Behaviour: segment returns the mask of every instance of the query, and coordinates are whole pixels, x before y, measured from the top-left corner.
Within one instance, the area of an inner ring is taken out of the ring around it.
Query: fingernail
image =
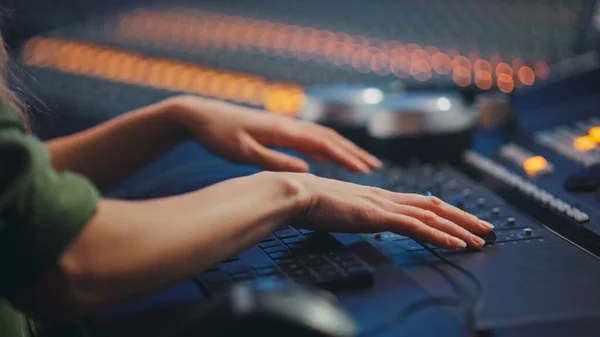
[[[360,171],[364,173],[370,173],[371,171],[365,164],[361,163],[359,164],[358,164]]]
[[[454,238],[454,241],[457,247],[460,248],[466,248],[467,246],[466,242],[460,239],[456,238]]]
[[[481,224],[491,229],[494,229],[495,227],[494,225],[488,222],[483,220],[479,220]]]
[[[474,239],[478,244],[480,246],[484,246],[486,242],[482,238],[475,236],[474,235]]]
[[[378,167],[379,167],[383,166],[383,162],[380,160],[374,157],[372,157],[372,163]]]

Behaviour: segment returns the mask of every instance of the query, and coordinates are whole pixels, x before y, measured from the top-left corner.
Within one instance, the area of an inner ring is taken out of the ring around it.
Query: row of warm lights
[[[304,91],[302,87],[291,84],[270,82],[260,77],[214,69],[187,63],[163,59],[146,57],[135,53],[71,41],[48,38],[33,38],[23,47],[22,56],[25,62],[32,65],[55,68],[68,72],[88,75],[126,83],[142,85],[163,89],[190,93],[262,107],[271,112],[292,115],[298,114],[304,103]]]
[[[591,127],[587,135],[582,136],[575,138],[573,142],[573,146],[577,151],[585,152],[594,149],[600,142],[600,126]]]
[[[178,48],[182,45],[188,49],[201,48],[216,48],[235,52],[239,50],[273,56],[297,59],[301,61],[313,60],[320,63],[327,63],[344,68],[350,68],[362,73],[372,73],[382,76],[394,75],[400,78],[412,77],[419,81],[427,81],[432,78],[434,72],[443,75],[451,75],[454,82],[462,88],[474,84],[482,90],[488,90],[495,86],[507,93],[519,86],[532,84],[538,79],[547,79],[549,75],[548,66],[543,62],[537,62],[532,69],[522,59],[517,58],[508,63],[503,61],[498,57],[493,57],[488,60],[481,58],[477,52],[471,52],[465,56],[454,50],[443,51],[433,46],[423,47],[415,43],[403,44],[399,42],[343,33],[229,15],[225,15],[186,9],[166,11],[138,10],[120,17],[115,37],[117,39],[137,42],[142,41]],[[112,21],[107,24],[106,32],[110,34],[113,25]]]

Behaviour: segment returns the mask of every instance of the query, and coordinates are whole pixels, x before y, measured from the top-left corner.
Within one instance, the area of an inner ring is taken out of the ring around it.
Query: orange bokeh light
[[[492,72],[492,67],[490,63],[483,59],[478,59],[474,61],[473,68],[475,71],[479,71],[478,70],[490,73]]]
[[[454,68],[460,67],[466,69],[470,72],[472,69],[472,65],[471,61],[467,58],[461,55],[456,55],[453,59],[452,63]]]
[[[507,75],[510,77],[512,77],[514,73],[512,67],[506,63],[502,62],[501,62],[497,64],[495,68],[496,76],[499,77],[502,75]]]
[[[505,93],[509,93],[513,91],[514,87],[514,81],[512,77],[507,74],[503,73],[501,73],[498,77],[497,81],[497,85],[500,90]]]
[[[573,147],[578,151],[582,152],[586,152],[595,148],[596,147],[596,143],[593,138],[588,135],[584,135],[586,136],[581,136],[574,139],[573,142]]]
[[[411,64],[411,75],[417,80],[423,82],[428,80],[431,78],[432,74],[430,65],[424,60],[419,60]]]
[[[519,81],[525,85],[529,86],[533,84],[535,80],[535,75],[534,70],[527,66],[522,66],[518,71],[518,75]]]
[[[592,140],[593,140],[598,143],[600,143],[600,126],[596,126],[591,128],[590,129],[588,133],[588,134]]]
[[[541,61],[537,62],[534,67],[536,76],[540,79],[543,80],[548,80],[550,71],[548,66],[545,62]]]
[[[534,176],[541,172],[545,171],[548,167],[548,163],[546,159],[544,157],[540,156],[535,156],[527,158],[522,165],[527,174]]]
[[[431,60],[431,65],[435,72],[436,72],[443,75],[449,74],[452,70],[452,61],[450,57],[443,53],[439,52],[432,55]]]
[[[490,72],[483,70],[476,70],[475,73],[475,83],[478,88],[482,90],[487,90],[491,89],[492,85],[493,85],[492,76]]]
[[[453,70],[453,79],[456,84],[462,87],[466,87],[470,85],[472,81],[471,74],[470,70],[466,68],[460,66],[456,66]]]

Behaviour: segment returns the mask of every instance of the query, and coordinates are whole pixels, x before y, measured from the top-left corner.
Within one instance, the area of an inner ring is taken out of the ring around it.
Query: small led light
[[[362,100],[367,104],[376,104],[380,103],[383,99],[383,92],[380,90],[376,88],[368,88],[370,89],[365,89],[362,93]]]
[[[448,98],[444,97],[440,97],[437,101],[436,104],[439,110],[444,111],[449,111],[451,108],[451,102]]]
[[[597,143],[600,143],[600,126],[596,126],[589,129],[589,137]]]
[[[547,169],[548,165],[547,160],[541,156],[532,156],[534,157],[527,158],[523,163],[523,168],[526,172],[528,174],[534,176],[532,175],[536,175],[541,171],[543,171]]]
[[[577,151],[584,152],[588,151],[596,147],[596,143],[592,137],[586,135],[586,136],[577,137],[573,142],[573,146]]]

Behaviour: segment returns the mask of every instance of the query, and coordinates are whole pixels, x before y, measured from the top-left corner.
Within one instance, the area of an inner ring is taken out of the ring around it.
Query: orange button
[[[589,137],[594,141],[597,143],[600,143],[600,126],[598,126],[590,128],[589,133]]]
[[[587,135],[585,136],[577,137],[573,142],[573,146],[577,151],[584,152],[588,151],[596,147],[596,143],[592,137]]]
[[[541,171],[543,171],[547,169],[548,165],[547,160],[541,156],[532,156],[534,157],[527,158],[523,163],[523,168],[526,172],[527,174],[532,175],[536,175]]]

